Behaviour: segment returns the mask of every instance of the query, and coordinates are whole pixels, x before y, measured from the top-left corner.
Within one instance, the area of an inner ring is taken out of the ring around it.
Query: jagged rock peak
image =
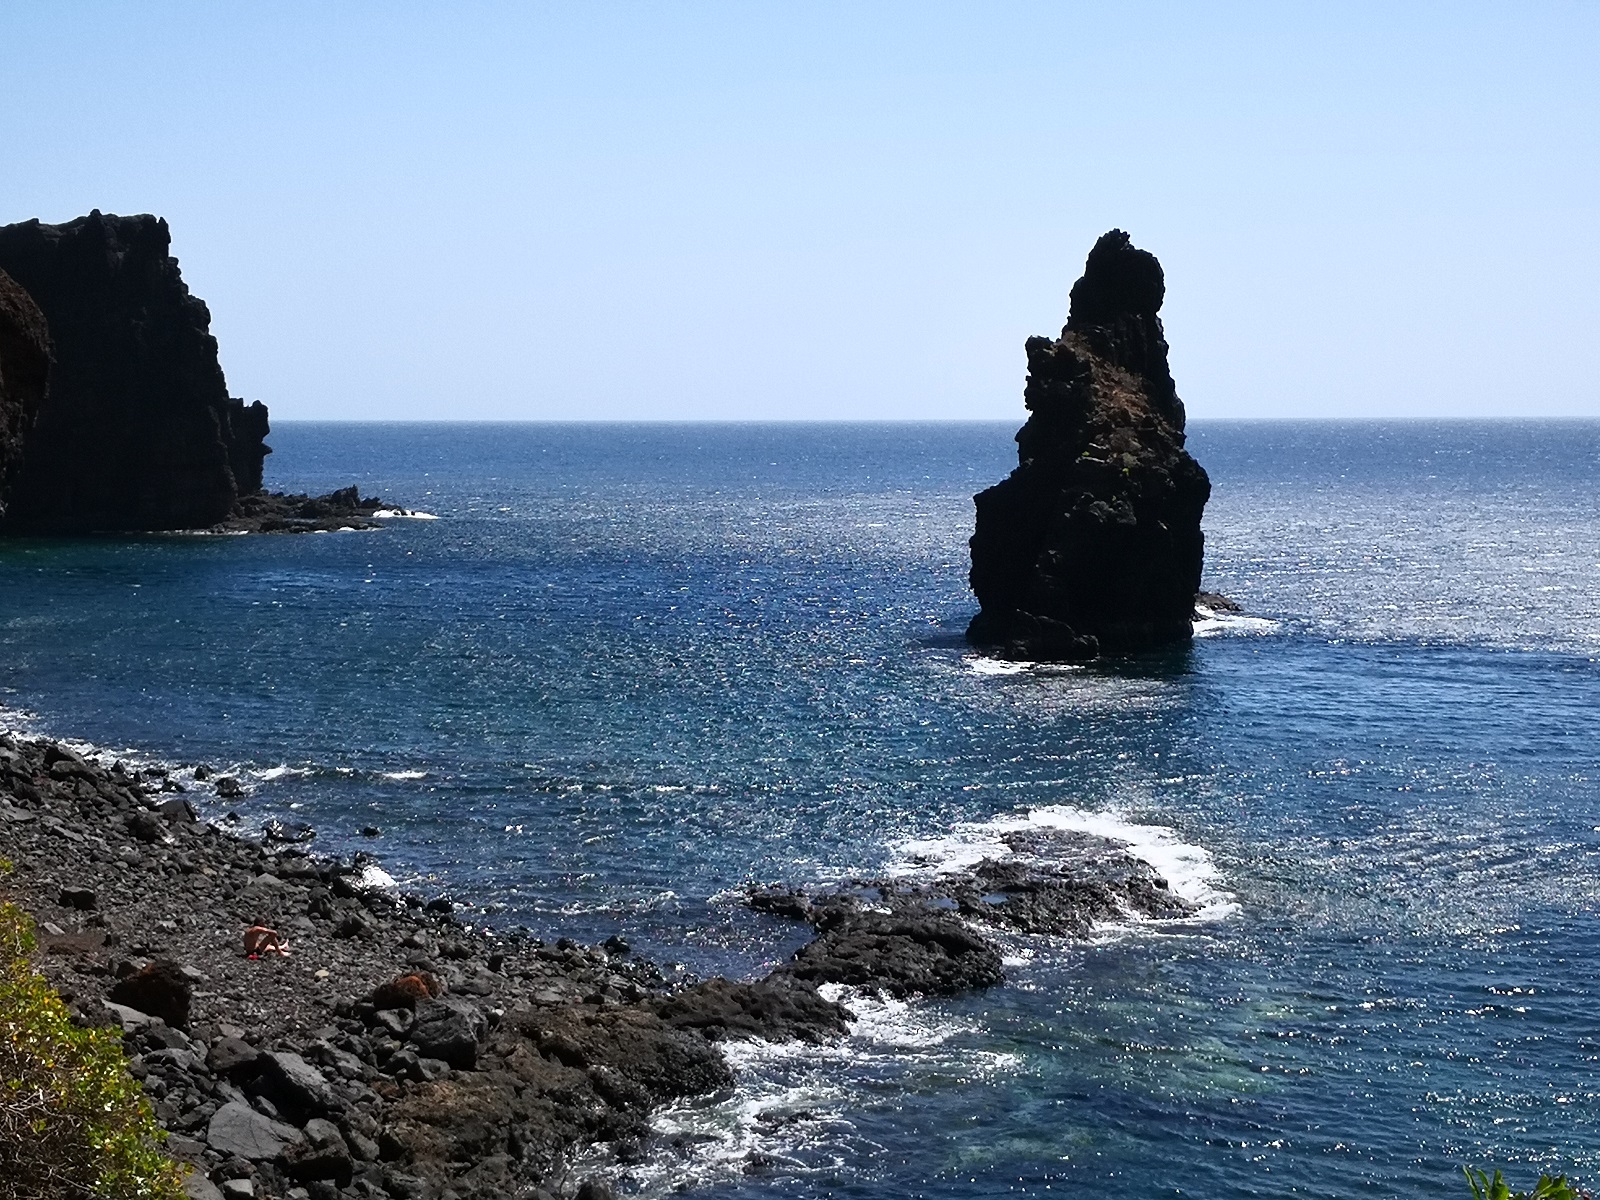
[[[210,526],[228,515],[239,496],[259,490],[268,424],[266,408],[229,397],[205,303],[190,293],[170,252],[167,221],[151,215],[119,216],[96,211],[57,226],[32,220],[0,228],[0,267],[26,289],[45,316],[55,351],[49,386],[27,445],[6,518],[8,527],[59,530],[184,528]]]
[[[1164,299],[1165,283],[1163,270],[1154,254],[1134,247],[1128,234],[1119,229],[1113,229],[1099,238],[1087,257],[1084,273],[1070,291],[1071,306],[1067,329],[1112,325],[1127,316],[1154,322]]]
[[[1024,398],[1031,417],[1017,435],[1020,464],[1007,479],[978,495],[970,580],[983,609],[968,628],[973,643],[1019,659],[1084,659],[1103,653],[1126,653],[1188,639],[1204,554],[1200,520],[1211,487],[1205,471],[1183,450],[1185,415],[1168,367],[1168,348],[1158,313],[1164,296],[1164,274],[1154,255],[1133,246],[1127,234],[1116,229],[1099,238],[1071,295],[1070,319],[1057,340],[1034,336],[1026,344],[1029,371]]]

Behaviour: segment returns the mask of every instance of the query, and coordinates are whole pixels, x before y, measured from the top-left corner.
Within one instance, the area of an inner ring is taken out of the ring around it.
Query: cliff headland
[[[1189,639],[1203,556],[1202,512],[1211,492],[1207,474],[1184,449],[1185,414],[1168,367],[1168,348],[1159,314],[1165,291],[1163,271],[1154,256],[1133,246],[1127,234],[1115,229],[1098,239],[1072,292],[1069,319],[1059,338],[1030,337],[1026,345],[1029,372],[1024,397],[1031,416],[1017,435],[1019,464],[1009,477],[978,495],[970,581],[982,608],[967,631],[970,642],[1009,658],[1068,661],[1135,652]]]
[[[207,529],[286,531],[372,526],[371,513],[386,508],[381,502],[343,503],[353,488],[320,498],[288,497],[276,505],[262,489],[269,426],[267,406],[229,396],[206,305],[182,280],[166,221],[152,215],[116,216],[96,211],[58,226],[29,220],[0,229],[0,531],[61,534]]]

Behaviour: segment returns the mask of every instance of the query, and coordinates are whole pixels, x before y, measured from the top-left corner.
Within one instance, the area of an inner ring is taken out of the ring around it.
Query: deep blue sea
[[[964,646],[971,497],[1014,465],[1013,425],[280,425],[268,484],[318,492],[350,483],[437,516],[360,534],[0,542],[0,685],[11,725],[82,738],[121,754],[237,770],[249,796],[207,809],[250,830],[271,816],[311,822],[325,850],[371,849],[403,886],[468,902],[467,919],[595,940],[621,931],[642,951],[696,973],[757,974],[793,949],[795,929],[740,909],[736,890],[751,880],[805,883],[959,858],[1016,822],[1096,827],[1131,839],[1206,907],[1201,920],[1106,929],[1090,944],[1014,938],[1007,986],[944,1004],[861,1003],[856,1035],[832,1050],[743,1047],[737,1093],[660,1117],[693,1147],[628,1169],[624,1188],[656,1196],[684,1183],[706,1199],[827,1196],[1466,1197],[1461,1165],[1500,1166],[1526,1184],[1543,1168],[1600,1177],[1600,423],[1193,423],[1190,445],[1215,482],[1207,524],[1206,585],[1243,603],[1250,619],[1206,623],[1191,649],[1086,669],[1019,668],[978,658]]]

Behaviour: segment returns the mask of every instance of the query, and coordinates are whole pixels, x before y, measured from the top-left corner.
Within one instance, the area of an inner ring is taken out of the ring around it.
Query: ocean
[[[1205,585],[1240,602],[1244,616],[1202,621],[1192,646],[1137,660],[1069,668],[997,663],[966,648],[971,497],[1015,464],[1014,424],[279,425],[268,486],[321,492],[351,483],[437,519],[398,519],[379,531],[297,536],[173,536],[0,542],[0,700],[11,728],[78,738],[125,756],[233,772],[248,794],[229,803],[194,785],[208,815],[252,831],[271,818],[313,824],[320,850],[370,852],[403,888],[455,897],[465,920],[593,941],[621,932],[641,952],[694,974],[759,975],[793,951],[803,934],[737,903],[749,882],[810,884],[969,859],[1017,824],[1087,828],[1130,840],[1203,908],[1195,919],[1105,927],[1088,943],[1009,937],[1007,985],[952,1001],[907,1004],[845,997],[861,1014],[851,1038],[830,1048],[739,1045],[737,1091],[659,1115],[663,1148],[615,1173],[624,1192],[707,1197],[984,1197],[1050,1193],[1201,1197],[1466,1197],[1461,1165],[1500,1167],[1527,1185],[1544,1168],[1600,1180],[1600,422],[1193,422],[1189,447],[1212,475]]]

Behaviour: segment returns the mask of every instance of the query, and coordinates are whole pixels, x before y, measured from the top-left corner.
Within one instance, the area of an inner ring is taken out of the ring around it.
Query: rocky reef
[[[1201,517],[1211,489],[1207,474],[1185,450],[1185,414],[1168,367],[1168,348],[1159,314],[1164,297],[1164,274],[1155,256],[1133,246],[1126,232],[1114,229],[1098,239],[1072,292],[1069,319],[1059,338],[1032,337],[1026,343],[1029,372],[1024,397],[1030,416],[1017,435],[1020,463],[1008,478],[977,495],[970,582],[982,608],[967,630],[970,642],[1005,657],[1070,662],[1188,640],[1204,555]]]
[[[746,901],[755,910],[811,924],[817,936],[772,974],[816,985],[838,983],[894,997],[943,996],[993,986],[1004,980],[1002,950],[996,938],[1011,934],[1087,938],[1098,924],[1129,919],[1179,919],[1194,916],[1197,906],[1175,893],[1153,867],[1114,840],[1074,830],[1042,829],[1003,835],[1004,849],[962,870],[929,870],[898,877],[854,881],[849,887],[812,894],[799,887],[753,888]]]
[[[206,304],[190,293],[171,254],[167,222],[154,216],[113,216],[96,211],[65,224],[49,225],[33,220],[0,228],[0,266],[30,295],[43,315],[55,350],[49,385],[26,444],[7,504],[6,527],[61,532],[203,528],[225,520],[241,496],[260,490],[268,422],[266,407],[229,397]]]
[[[734,1077],[720,1046],[746,1038],[819,1044],[847,1035],[853,1015],[827,984],[897,997],[950,995],[1003,982],[1001,939],[1037,934],[1080,937],[1107,919],[1189,917],[1196,909],[1123,844],[1070,830],[1016,831],[979,864],[955,872],[930,869],[821,891],[765,886],[748,895],[750,908],[811,926],[817,936],[765,978],[749,981],[669,975],[633,953],[620,935],[598,946],[472,924],[471,907],[375,885],[362,856],[342,860],[313,854],[314,829],[269,822],[252,838],[227,830],[249,790],[237,779],[198,765],[182,779],[163,767],[136,768],[51,741],[0,734],[0,857],[12,863],[0,892],[35,914],[41,938],[36,964],[85,1024],[117,1026],[175,1157],[193,1167],[188,1194],[196,1200],[249,1196],[290,1200],[472,1200],[609,1196],[583,1147],[603,1142],[617,1165],[690,1149],[662,1139],[650,1122],[659,1106],[727,1091]],[[289,956],[251,951],[246,931],[266,924],[288,940]]]
[[[29,294],[6,273],[0,270],[0,516],[4,516],[5,504],[13,481],[21,465],[25,442],[45,396],[50,360],[49,334],[45,319]]]

